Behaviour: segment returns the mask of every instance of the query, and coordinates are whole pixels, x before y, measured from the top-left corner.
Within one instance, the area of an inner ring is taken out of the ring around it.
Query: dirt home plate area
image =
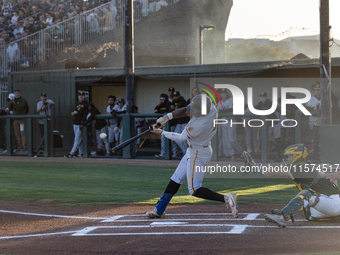
[[[57,205],[0,201],[0,254],[169,254],[317,254],[337,253],[340,251],[340,222],[309,222],[304,220],[301,214],[297,215],[295,224],[290,222],[285,229],[264,221],[263,213],[269,213],[272,208],[282,208],[283,205],[251,204],[239,204],[239,217],[235,219],[225,209],[224,204],[198,204],[170,205],[166,212],[166,217],[162,219],[148,219],[144,216],[145,212],[152,209],[154,205],[138,204],[110,205],[100,206],[80,206],[76,207]],[[123,164],[124,160],[112,160],[116,163]],[[10,160],[5,156],[1,160]],[[61,163],[65,159],[58,159]],[[50,159],[38,159],[44,161]],[[88,163],[93,162],[89,158]]]

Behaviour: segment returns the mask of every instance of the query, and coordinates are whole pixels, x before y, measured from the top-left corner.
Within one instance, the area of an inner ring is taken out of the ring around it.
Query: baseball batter
[[[287,221],[291,218],[294,223],[293,215],[299,212],[303,211],[305,219],[312,221],[340,220],[340,191],[333,181],[337,178],[337,176],[331,175],[327,177],[320,171],[318,171],[316,165],[314,170],[307,160],[308,152],[306,148],[301,144],[295,144],[286,148],[285,155],[288,155],[287,165],[290,167],[290,171],[286,172],[265,172],[264,175],[268,177],[290,177],[300,192],[283,208],[280,210],[276,209],[272,210],[272,214],[265,214],[264,216],[267,221],[275,223],[279,226],[283,227],[287,225]],[[246,158],[246,163],[250,165],[255,165],[249,154]]]
[[[222,195],[202,186],[204,174],[196,169],[204,168],[210,161],[212,156],[211,140],[217,131],[213,126],[213,121],[217,116],[217,110],[211,102],[210,98],[206,96],[207,115],[201,115],[201,95],[198,95],[193,98],[191,103],[186,107],[180,108],[168,114],[157,120],[162,126],[169,120],[192,114],[193,116],[181,134],[163,131],[162,129],[154,129],[153,133],[158,133],[167,138],[176,141],[187,141],[189,145],[185,155],[180,162],[164,192],[158,201],[155,207],[152,211],[145,213],[148,218],[160,218],[164,217],[164,212],[168,204],[172,198],[177,192],[184,180],[187,179],[188,190],[190,194],[197,197],[221,202],[226,204],[227,208],[230,208],[233,216],[237,218],[237,195],[233,192],[227,195]]]

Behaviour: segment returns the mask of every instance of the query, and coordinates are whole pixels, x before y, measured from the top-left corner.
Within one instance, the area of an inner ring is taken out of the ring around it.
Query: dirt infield
[[[150,205],[133,205],[73,207],[68,207],[56,205],[43,205],[1,201],[0,253],[9,254],[176,254],[265,254],[330,253],[340,252],[340,245],[338,239],[340,232],[340,223],[330,223],[308,222],[298,218],[295,224],[290,223],[287,228],[280,228],[264,221],[262,213],[267,213],[272,209],[272,205],[257,204],[253,205],[240,205],[240,218],[234,219],[225,210],[224,205],[208,205],[204,204],[186,205],[169,205],[165,219],[146,219],[143,214],[154,207]]]
[[[0,254],[140,254],[282,254],[335,253],[340,251],[340,244],[338,240],[340,233],[340,222],[332,223],[309,222],[302,219],[302,215],[296,216],[297,220],[294,224],[290,222],[287,228],[280,228],[265,221],[263,217],[263,213],[269,213],[273,207],[280,208],[284,205],[248,204],[239,204],[240,217],[235,220],[222,204],[200,204],[170,205],[166,212],[166,217],[162,219],[146,219],[144,213],[152,209],[154,205],[133,204],[98,206],[85,206],[73,207],[69,206],[0,201],[1,205],[0,210]],[[52,162],[120,164],[141,165],[160,165],[177,166],[178,161],[152,160],[90,159],[44,158],[10,157],[1,157],[0,161]]]

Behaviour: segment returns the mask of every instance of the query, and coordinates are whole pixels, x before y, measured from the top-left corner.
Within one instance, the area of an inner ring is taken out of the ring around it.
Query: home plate
[[[153,227],[162,226],[160,227],[168,226],[181,225],[188,224],[188,222],[153,222],[149,225],[152,227]]]

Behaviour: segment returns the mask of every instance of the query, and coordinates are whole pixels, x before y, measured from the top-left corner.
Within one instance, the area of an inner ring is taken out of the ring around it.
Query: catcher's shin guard
[[[157,212],[159,215],[163,215],[166,208],[173,196],[172,194],[168,193],[163,193],[161,197],[158,201],[156,205]]]
[[[281,211],[285,218],[287,220],[291,218],[293,222],[293,215],[303,210],[304,208],[304,200],[309,201],[310,197],[311,199],[312,193],[308,190],[302,190],[302,191],[298,193],[296,197],[291,200]]]

